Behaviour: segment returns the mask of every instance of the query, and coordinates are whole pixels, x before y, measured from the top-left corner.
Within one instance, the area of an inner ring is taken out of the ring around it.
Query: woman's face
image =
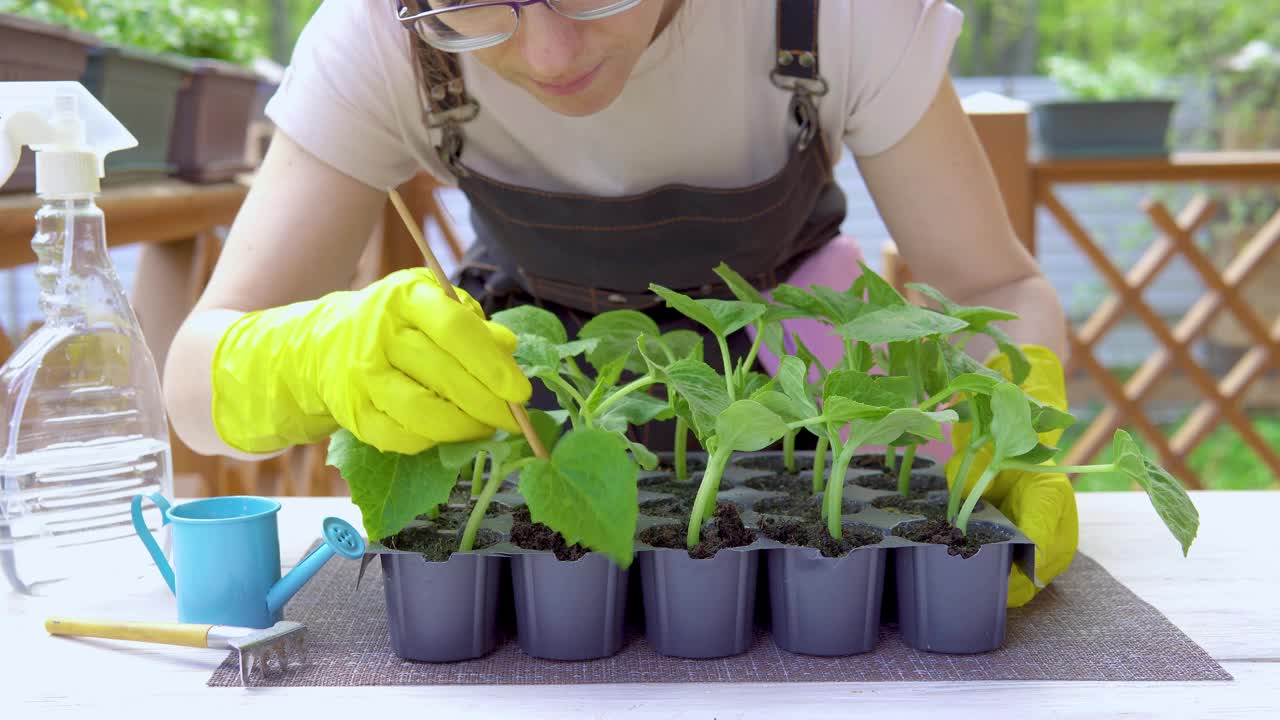
[[[544,4],[533,4],[522,7],[519,27],[515,35],[500,45],[475,51],[477,60],[510,82],[524,89],[553,111],[567,116],[587,116],[603,110],[618,97],[640,56],[669,20],[683,0],[646,0],[635,7],[616,15],[589,21],[578,21],[563,17]]]

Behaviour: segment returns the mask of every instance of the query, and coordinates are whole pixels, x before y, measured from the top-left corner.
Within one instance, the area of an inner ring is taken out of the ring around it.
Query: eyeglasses
[[[476,50],[497,45],[511,38],[517,30],[522,8],[531,4],[544,3],[559,15],[573,20],[586,21],[599,19],[621,13],[638,5],[642,0],[516,0],[501,2],[478,0],[426,0],[426,6],[436,8],[415,14],[402,5],[398,15],[401,23],[412,28],[428,44],[441,50],[454,53]]]

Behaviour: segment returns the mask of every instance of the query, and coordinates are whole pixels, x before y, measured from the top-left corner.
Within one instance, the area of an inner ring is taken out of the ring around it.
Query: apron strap
[[[818,48],[820,0],[778,0],[777,7],[776,33],[777,55],[771,76],[775,85],[782,89],[805,95],[822,96],[828,92],[828,84],[819,72]]]

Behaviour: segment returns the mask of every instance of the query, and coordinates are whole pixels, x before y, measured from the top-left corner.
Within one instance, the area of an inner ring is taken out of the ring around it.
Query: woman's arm
[[[1019,313],[1020,319],[1005,324],[1005,329],[1017,342],[1044,345],[1065,360],[1067,348],[1065,316],[1056,293],[1014,232],[987,157],[948,78],[919,122],[899,143],[881,153],[856,159],[876,204],[903,257],[915,277],[935,287],[961,304],[994,306]],[[995,347],[984,337],[977,337],[967,347],[981,359]]]
[[[212,420],[211,361],[216,347],[225,330],[244,313],[306,300],[349,287],[357,263],[386,200],[383,193],[337,171],[300,148],[278,131],[233,226],[208,286],[175,337],[164,368],[164,390],[169,418],[181,440],[198,453],[247,457],[227,446],[219,437]]]

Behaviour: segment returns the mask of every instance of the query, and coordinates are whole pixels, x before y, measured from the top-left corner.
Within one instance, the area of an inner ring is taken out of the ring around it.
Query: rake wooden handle
[[[98,620],[52,617],[47,620],[45,626],[48,633],[52,635],[84,637],[144,642],[202,648],[208,647],[207,638],[212,625],[200,624]]]
[[[429,268],[435,275],[445,293],[452,299],[460,302],[458,295],[428,244],[420,228],[398,192],[393,188],[388,191],[391,201],[402,221],[417,245]],[[544,459],[548,458],[548,454],[534,428],[525,408],[517,403],[508,403],[510,410],[536,457]]]

